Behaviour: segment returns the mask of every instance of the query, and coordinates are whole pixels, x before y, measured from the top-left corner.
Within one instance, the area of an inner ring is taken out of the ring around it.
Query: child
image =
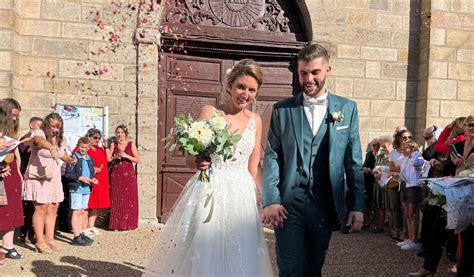
[[[72,242],[73,245],[84,246],[90,246],[94,241],[85,235],[84,232],[87,226],[85,224],[85,210],[88,206],[89,197],[91,192],[90,185],[99,183],[95,177],[93,160],[87,155],[90,145],[89,139],[86,137],[81,137],[77,144],[78,152],[74,155],[77,160],[76,164],[68,164],[66,168],[66,177],[69,181],[70,201],[70,209],[72,210],[71,223],[74,235],[74,238]]]
[[[417,243],[418,237],[418,206],[421,202],[421,188],[418,182],[421,178],[422,170],[425,161],[418,149],[417,143],[409,139],[400,146],[404,156],[401,166],[400,172],[400,176],[406,183],[406,199],[402,199],[407,202],[408,211],[406,212],[408,232],[408,242],[400,248],[404,250],[419,251],[421,247],[421,243]]]

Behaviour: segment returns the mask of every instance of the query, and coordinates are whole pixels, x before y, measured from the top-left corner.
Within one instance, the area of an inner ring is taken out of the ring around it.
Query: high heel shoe
[[[37,243],[36,245],[35,243],[36,250],[38,253],[49,254],[53,252],[53,251],[49,246],[47,243]]]
[[[60,251],[62,250],[62,246],[61,248],[56,241],[52,240],[48,242],[47,243],[47,244],[51,250],[56,251]]]

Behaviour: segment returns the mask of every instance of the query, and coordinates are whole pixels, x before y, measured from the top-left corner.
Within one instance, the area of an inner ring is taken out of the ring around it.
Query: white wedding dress
[[[256,203],[256,190],[255,183],[248,170],[249,157],[255,145],[256,126],[254,116],[243,131],[241,140],[235,145],[234,155],[233,159],[224,162],[220,156],[212,157],[211,182],[214,193],[214,207],[210,222],[203,223],[209,214],[211,204],[204,206],[208,190],[208,185],[197,180],[199,173],[195,174],[185,186],[171,214],[162,231],[145,271],[145,276],[220,276],[272,276],[272,269],[269,252],[265,240],[260,216]]]

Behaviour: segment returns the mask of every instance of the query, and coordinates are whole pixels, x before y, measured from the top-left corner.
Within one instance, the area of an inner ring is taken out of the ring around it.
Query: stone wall
[[[73,0],[69,1],[49,0],[16,0],[8,1],[2,0],[0,8],[0,92],[2,97],[15,97],[22,104],[21,125],[23,133],[27,131],[28,121],[31,116],[44,116],[52,111],[53,105],[57,103],[65,104],[108,105],[110,114],[109,128],[111,135],[118,124],[128,125],[132,137],[137,143],[141,161],[138,166],[140,207],[140,218],[154,218],[156,192],[157,98],[156,100],[158,51],[156,44],[134,44],[133,40],[137,26],[157,26],[160,18],[158,6],[139,6],[139,1],[103,1]]]

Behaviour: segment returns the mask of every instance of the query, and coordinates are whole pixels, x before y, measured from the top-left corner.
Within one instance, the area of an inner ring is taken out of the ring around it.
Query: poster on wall
[[[91,128],[95,128],[100,130],[103,137],[108,138],[108,106],[96,106],[76,105],[56,104],[55,111],[62,117],[64,124],[64,135],[67,139],[68,143],[68,148],[71,152],[75,147],[79,138],[86,135],[87,131]]]

